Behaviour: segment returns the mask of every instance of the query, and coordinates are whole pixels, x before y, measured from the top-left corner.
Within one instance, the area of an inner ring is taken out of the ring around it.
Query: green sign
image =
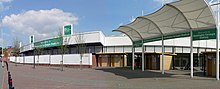
[[[64,26],[64,35],[71,35],[72,33],[72,25],[68,25]]]
[[[210,28],[210,29],[201,30],[193,31],[193,40],[205,40],[212,39],[216,39],[216,30],[218,29],[214,28]]]
[[[59,46],[63,44],[63,42],[62,37],[57,37],[59,38],[55,38],[41,41],[37,42],[34,43],[34,47],[44,48],[51,47]]]
[[[143,43],[142,40],[137,40],[139,41],[134,41],[133,44],[134,47],[141,47]]]

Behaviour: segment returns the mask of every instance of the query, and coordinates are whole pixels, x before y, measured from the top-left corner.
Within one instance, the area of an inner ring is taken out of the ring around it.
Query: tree
[[[86,46],[85,42],[84,35],[83,33],[78,33],[80,34],[77,34],[75,39],[76,45],[76,47],[80,55],[80,69],[82,69],[82,59],[86,51]]]
[[[61,27],[58,31],[58,36],[60,39],[61,43],[63,43],[63,44],[59,46],[60,51],[62,56],[61,65],[61,71],[63,71],[63,66],[64,68],[63,61],[63,56],[68,48],[68,44],[69,44],[70,37],[66,36],[63,36],[63,33]]]
[[[8,65],[9,57],[11,53],[13,50],[12,48],[7,48],[9,49],[3,49],[3,55],[4,53],[3,58],[3,59],[6,64],[6,67],[8,71]]]
[[[19,56],[20,52],[20,42],[18,38],[15,38],[13,42],[13,53],[15,57],[15,61],[17,62],[17,56]],[[17,66],[17,63],[15,63],[15,66]]]
[[[38,66],[39,64],[39,55],[41,55],[43,51],[43,48],[37,47],[36,49],[36,53],[38,57]]]

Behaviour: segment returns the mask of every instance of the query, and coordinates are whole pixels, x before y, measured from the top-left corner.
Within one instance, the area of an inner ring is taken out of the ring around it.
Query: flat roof
[[[128,54],[128,52],[122,53],[124,52],[120,53],[106,52],[108,53],[96,53],[94,54],[103,55],[123,55]],[[162,55],[162,52],[145,52],[145,54],[158,54]],[[176,56],[178,54],[174,54],[166,52],[166,53],[163,54],[165,55]],[[135,52],[136,55],[137,53],[140,54],[142,52]]]

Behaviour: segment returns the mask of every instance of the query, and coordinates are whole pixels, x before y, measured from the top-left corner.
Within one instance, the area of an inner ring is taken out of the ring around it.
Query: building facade
[[[86,45],[85,48],[85,52],[86,54],[90,54],[92,55],[90,59],[92,59],[91,61],[93,66],[91,67],[120,67],[131,66],[132,62],[131,61],[132,43],[128,36],[124,36],[126,35],[116,36],[106,36],[100,31],[95,31],[93,32],[76,33],[72,35],[67,37],[69,40],[66,45],[68,46],[67,50],[65,50],[64,55],[80,54],[80,50],[82,50],[77,47],[78,44],[76,40],[76,39],[78,35],[82,35],[83,37],[84,42],[82,42]],[[188,70],[190,66],[189,67],[190,59],[190,40],[189,36],[184,38],[178,38],[169,40],[165,40],[165,52],[167,53],[166,57],[168,62],[166,62],[169,67],[165,68],[168,69],[175,69]],[[145,53],[145,65],[146,63],[145,69],[160,69],[161,64],[160,59],[161,61],[161,54],[162,50],[161,45],[161,41],[154,41],[156,42],[145,43],[144,49],[146,50]],[[212,52],[216,51],[215,48],[215,40],[204,40],[200,41],[194,41],[194,47],[193,51],[194,55],[194,63],[195,67],[201,67],[205,64],[202,62],[203,58],[201,54],[203,52]],[[43,49],[40,55],[61,55],[62,53],[61,49],[57,46],[48,46],[41,49]],[[34,52],[34,48],[33,44],[28,44],[21,47],[21,53],[25,56],[32,56],[36,55],[36,52]],[[141,47],[137,47],[136,49],[135,47],[135,64],[136,68],[141,68],[141,55],[142,49]],[[46,41],[51,39],[45,39],[47,40],[36,41],[39,42]],[[65,40],[62,41],[63,45],[65,45]],[[74,58],[70,59],[74,61]]]

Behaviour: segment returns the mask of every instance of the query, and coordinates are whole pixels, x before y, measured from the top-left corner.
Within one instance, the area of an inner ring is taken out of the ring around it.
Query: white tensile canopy
[[[206,1],[207,0],[180,0],[175,2],[166,4],[160,9],[157,11],[151,14],[137,17],[134,21],[129,24],[121,26],[117,29],[112,31],[116,31],[121,32],[125,34],[131,39],[133,43],[136,41],[142,41],[146,39],[149,39],[157,37],[162,37],[162,44],[163,48],[162,50],[164,54],[164,51],[163,36],[181,33],[187,32],[191,32],[191,51],[192,49],[192,44],[193,46],[192,39],[192,31],[197,30],[209,28],[216,28],[216,21],[212,12],[211,8]],[[191,53],[191,77],[193,77],[193,61],[192,50]],[[142,57],[142,65],[144,65],[144,57]],[[162,68],[162,73],[164,73],[164,71]],[[142,66],[142,70],[144,71],[144,69]],[[143,52],[142,55],[144,55]],[[134,68],[135,67],[131,68],[134,69]],[[134,63],[134,58],[133,61]]]
[[[190,32],[191,29],[195,29],[195,30],[203,28],[215,27],[215,20],[209,6],[207,4],[204,0],[183,0],[179,1],[164,5],[162,8],[155,12],[149,15],[137,17],[133,22],[127,25],[121,26],[117,29],[113,31],[118,31],[124,33],[130,37],[132,41],[136,41],[151,38],[175,33],[186,32]]]

